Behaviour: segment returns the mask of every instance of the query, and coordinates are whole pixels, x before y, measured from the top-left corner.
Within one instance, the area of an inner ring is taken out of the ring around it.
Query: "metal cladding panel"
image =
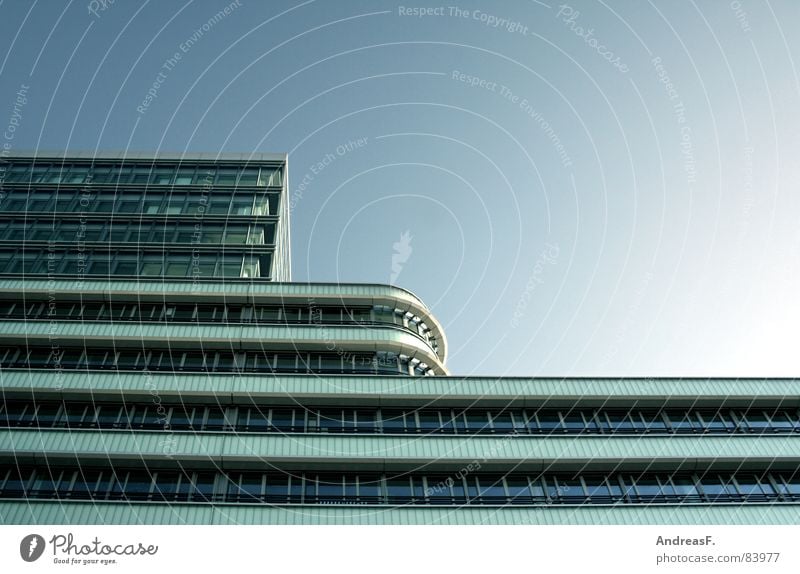
[[[82,502],[67,501],[63,502],[33,500],[29,501],[0,501],[0,521],[4,524],[203,524],[344,525],[400,525],[417,524],[440,525],[677,525],[794,525],[800,522],[800,505],[786,504],[712,505],[614,506],[478,508],[472,507],[449,508],[423,507],[383,508],[298,506],[280,507],[241,505],[181,504]]]
[[[119,339],[135,339],[139,341],[149,339],[166,340],[175,339],[199,341],[207,340],[246,341],[278,340],[283,341],[363,341],[379,343],[389,341],[421,349],[430,354],[434,351],[418,338],[394,328],[379,328],[359,326],[342,326],[314,325],[292,326],[279,325],[273,326],[261,325],[169,323],[95,322],[62,321],[55,324],[59,337],[63,339],[70,337],[82,338]],[[43,338],[51,336],[54,326],[50,322],[38,321],[0,321],[0,335],[38,337]]]
[[[161,396],[203,395],[216,401],[247,403],[258,397],[265,399],[288,398],[299,403],[312,403],[320,397],[341,403],[354,400],[370,404],[431,404],[441,400],[476,405],[488,403],[538,407],[546,403],[610,405],[616,403],[659,405],[680,402],[692,406],[736,401],[744,405],[770,402],[788,407],[800,405],[800,381],[789,379],[762,380],[756,379],[719,380],[709,379],[631,379],[622,382],[604,379],[545,379],[458,377],[305,376],[241,375],[210,373],[72,372],[0,370],[0,383],[6,392],[24,390],[36,393],[64,393],[116,391],[126,396],[147,395],[157,391]]]
[[[551,437],[407,437],[385,436],[283,435],[216,433],[189,433],[150,431],[25,430],[7,429],[0,432],[0,449],[9,455],[44,463],[60,457],[94,459],[159,461],[167,457],[171,460],[203,461],[232,468],[242,464],[257,464],[262,461],[290,466],[319,463],[351,465],[365,464],[377,469],[390,467],[415,466],[430,463],[460,465],[477,463],[487,469],[493,464],[516,466],[523,463],[546,469],[550,464],[613,465],[619,462],[641,462],[656,470],[656,465],[674,468],[677,463],[686,469],[728,462],[738,466],[745,460],[766,463],[800,461],[800,436],[747,436]]]
[[[36,462],[47,463],[48,457],[52,459],[59,455],[74,456],[90,459],[113,459],[122,456],[139,459],[179,458],[188,459],[198,459],[219,458],[225,450],[225,436],[221,434],[200,434],[153,432],[109,432],[89,433],[72,430],[57,430],[41,431],[32,429],[28,431],[0,431],[0,450],[18,455],[22,453],[34,453]]]
[[[212,294],[220,296],[246,296],[258,298],[260,296],[287,296],[307,298],[313,301],[314,297],[342,297],[359,296],[365,299],[393,299],[411,302],[423,309],[428,310],[423,302],[411,292],[394,286],[376,284],[290,283],[221,279],[217,281],[128,280],[116,279],[105,280],[88,277],[81,280],[65,278],[52,281],[34,278],[26,279],[4,278],[0,280],[0,292],[6,291],[18,293],[23,291],[48,293],[53,291],[92,294],[106,296],[111,292],[125,292],[166,295],[175,294],[188,296],[206,294]]]

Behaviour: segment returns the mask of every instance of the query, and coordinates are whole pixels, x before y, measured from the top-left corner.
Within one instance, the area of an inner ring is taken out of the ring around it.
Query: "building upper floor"
[[[0,159],[0,274],[79,276],[83,275],[190,277],[200,280],[233,277],[272,281],[291,281],[289,218],[287,195],[286,154],[195,154],[71,153],[16,153]]]

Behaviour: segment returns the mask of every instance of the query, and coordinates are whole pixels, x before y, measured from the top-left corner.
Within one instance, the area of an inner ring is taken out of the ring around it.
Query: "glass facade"
[[[253,165],[224,165],[195,164],[189,159],[183,162],[167,161],[148,161],[130,160],[122,162],[106,162],[100,159],[90,162],[65,159],[61,161],[42,159],[31,161],[17,159],[5,164],[4,184],[34,184],[67,185],[102,184],[143,186],[201,186],[205,185],[221,187],[282,187],[282,168]]]
[[[584,420],[582,427],[566,422],[575,412],[549,409],[494,410],[477,408],[435,409],[425,408],[413,409],[362,407],[339,407],[252,405],[230,407],[159,403],[158,408],[153,404],[129,401],[123,404],[98,402],[86,403],[29,401],[6,401],[0,408],[0,426],[13,427],[123,429],[162,429],[166,426],[174,431],[231,431],[240,432],[483,435],[539,435],[624,434],[792,434],[800,432],[800,412],[796,409],[726,409],[717,411],[692,409],[666,409],[659,411],[596,409],[577,412]],[[310,373],[351,374],[399,374],[397,364],[391,371],[387,361],[383,366],[375,356],[365,355],[356,361],[365,363],[359,370],[336,355],[306,355],[278,354],[268,359],[273,372],[298,372],[298,367]],[[200,356],[184,356],[170,370],[189,369],[204,362]],[[236,359],[229,359],[226,366],[216,357],[219,370],[227,371],[236,366]],[[286,366],[284,371],[274,370],[279,366]],[[638,425],[624,422],[640,420]],[[656,418],[660,421],[658,425],[651,424]]]
[[[213,161],[160,159],[119,161],[37,158],[13,158],[3,162],[0,195],[0,275],[174,277],[201,280],[244,278],[250,280],[285,280],[290,278],[288,260],[288,223],[286,219],[284,161]]]
[[[155,342],[134,348],[121,348],[96,346],[82,347],[28,345],[11,347],[0,347],[0,368],[29,370],[34,369],[59,372],[72,370],[96,371],[213,372],[229,373],[300,374],[369,374],[419,376],[432,375],[433,371],[428,365],[404,355],[387,352],[329,352],[273,351],[266,349],[246,351],[216,350],[187,350],[159,348]]]
[[[791,504],[800,502],[800,477],[793,471],[761,473],[637,473],[527,474],[517,472],[505,475],[478,473],[468,475],[440,473],[381,474],[302,471],[281,471],[265,472],[241,471],[138,469],[112,468],[76,469],[53,467],[0,467],[0,498],[67,501],[72,500],[178,502],[198,502],[296,505],[438,505],[459,507],[466,505],[506,506],[511,505],[614,505],[754,503]]]

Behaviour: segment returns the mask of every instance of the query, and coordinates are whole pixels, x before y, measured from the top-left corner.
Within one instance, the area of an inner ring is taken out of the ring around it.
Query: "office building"
[[[800,512],[800,395],[796,380],[459,377],[446,370],[447,343],[442,326],[418,296],[394,285],[291,283],[286,155],[50,154],[8,156],[0,165],[0,517],[3,524],[101,523],[116,524],[478,524],[795,523]]]

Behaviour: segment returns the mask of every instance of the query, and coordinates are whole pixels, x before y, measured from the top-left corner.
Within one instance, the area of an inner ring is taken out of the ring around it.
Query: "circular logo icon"
[[[20,544],[20,554],[23,560],[27,562],[33,562],[40,558],[45,549],[45,540],[41,535],[35,534],[29,534],[23,538]]]

